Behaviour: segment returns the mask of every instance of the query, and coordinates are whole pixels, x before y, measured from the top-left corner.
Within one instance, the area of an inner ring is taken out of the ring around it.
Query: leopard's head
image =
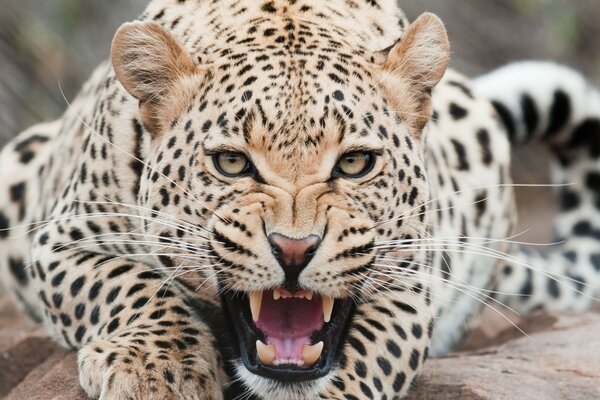
[[[147,214],[144,231],[163,242],[153,249],[167,272],[206,298],[208,293],[219,299],[232,330],[238,359],[238,373],[251,388],[278,395],[317,388],[342,361],[347,331],[358,303],[376,300],[378,291],[386,290],[388,271],[403,262],[405,267],[419,269],[413,245],[397,253],[390,263],[384,242],[404,239],[409,243],[425,234],[424,215],[429,194],[425,171],[423,130],[431,115],[431,91],[441,78],[448,63],[449,49],[444,27],[437,17],[426,13],[408,27],[401,40],[386,50],[373,52],[356,43],[341,30],[299,19],[254,21],[247,26],[241,26],[206,51],[183,46],[159,24],[142,22],[123,25],[113,42],[113,67],[124,88],[139,101],[141,120],[152,138],[150,155],[142,179],[139,199]],[[420,282],[413,277],[406,284],[412,286]]]

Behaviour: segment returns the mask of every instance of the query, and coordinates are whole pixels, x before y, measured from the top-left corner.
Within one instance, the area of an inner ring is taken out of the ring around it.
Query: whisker
[[[444,193],[435,198],[429,200],[423,203],[413,207],[394,218],[374,224],[374,226],[370,228],[371,230],[381,226],[404,218],[408,215],[441,199],[459,194],[463,192],[495,188],[513,188],[522,187],[529,188],[552,187],[558,188],[559,187],[567,187],[575,185],[577,184],[572,182],[571,183],[551,184],[514,184],[516,183],[506,184],[485,185],[479,186],[467,187],[463,189],[452,192]],[[429,210],[416,214],[418,216],[432,212]],[[447,209],[453,208],[455,207],[447,207],[439,210],[440,211]],[[437,212],[438,210],[432,210]]]
[[[423,248],[415,245],[414,248],[423,251],[438,251],[442,250],[449,253],[469,254],[494,258],[503,261],[521,266],[530,269],[535,272],[543,275],[550,279],[554,280],[559,284],[572,290],[589,299],[598,301],[598,299],[583,292],[576,288],[580,281],[574,278],[540,268],[526,262],[518,259],[511,255],[490,249],[486,248],[472,247],[468,247],[468,245],[455,243],[455,246],[461,247],[464,249],[454,249],[446,247],[448,245],[444,243],[436,247]],[[413,250],[403,248],[394,250],[394,252],[413,252]],[[574,284],[576,286],[571,286],[557,278],[564,279]],[[468,251],[473,249],[478,250],[479,251]],[[414,246],[404,246],[409,248]],[[402,258],[397,260],[401,262]]]
[[[528,337],[527,333],[525,332],[508,317],[499,310],[487,302],[479,298],[475,293],[471,293],[466,291],[459,288],[455,289],[467,296],[472,298],[486,307],[490,308],[503,319],[508,322],[523,335],[526,337]],[[514,312],[511,308],[492,298],[498,304],[505,308]],[[376,279],[371,277],[361,274],[365,279]],[[388,284],[388,282],[384,281],[380,281],[379,284]],[[390,291],[390,289],[384,286],[383,289]],[[433,296],[433,291],[429,293]],[[390,293],[395,294],[395,291]],[[434,315],[432,318],[436,318]]]

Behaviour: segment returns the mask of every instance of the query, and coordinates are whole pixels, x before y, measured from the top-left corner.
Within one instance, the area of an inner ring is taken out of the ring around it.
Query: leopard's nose
[[[301,239],[293,239],[277,233],[272,233],[268,238],[273,254],[284,271],[286,280],[285,287],[292,292],[298,289],[297,281],[300,274],[309,263],[314,256],[321,241],[320,237],[316,235],[310,235]]]

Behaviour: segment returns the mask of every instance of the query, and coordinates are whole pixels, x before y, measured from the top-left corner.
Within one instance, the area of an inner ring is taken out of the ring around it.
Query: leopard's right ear
[[[135,22],[124,24],[117,32],[112,43],[112,64],[118,80],[129,93],[139,101],[142,121],[146,129],[154,136],[158,135],[191,101],[199,80],[204,76],[203,71],[195,65],[191,55],[186,51],[170,33],[155,22]]]

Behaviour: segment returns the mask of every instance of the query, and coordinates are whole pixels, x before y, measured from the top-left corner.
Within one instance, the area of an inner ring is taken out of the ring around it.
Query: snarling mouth
[[[292,293],[284,289],[275,289],[261,292],[245,293],[238,292],[225,295],[224,300],[234,332],[239,342],[240,355],[245,366],[251,372],[268,378],[289,382],[316,379],[327,374],[336,363],[353,310],[353,303],[351,299],[337,299],[303,290]]]

